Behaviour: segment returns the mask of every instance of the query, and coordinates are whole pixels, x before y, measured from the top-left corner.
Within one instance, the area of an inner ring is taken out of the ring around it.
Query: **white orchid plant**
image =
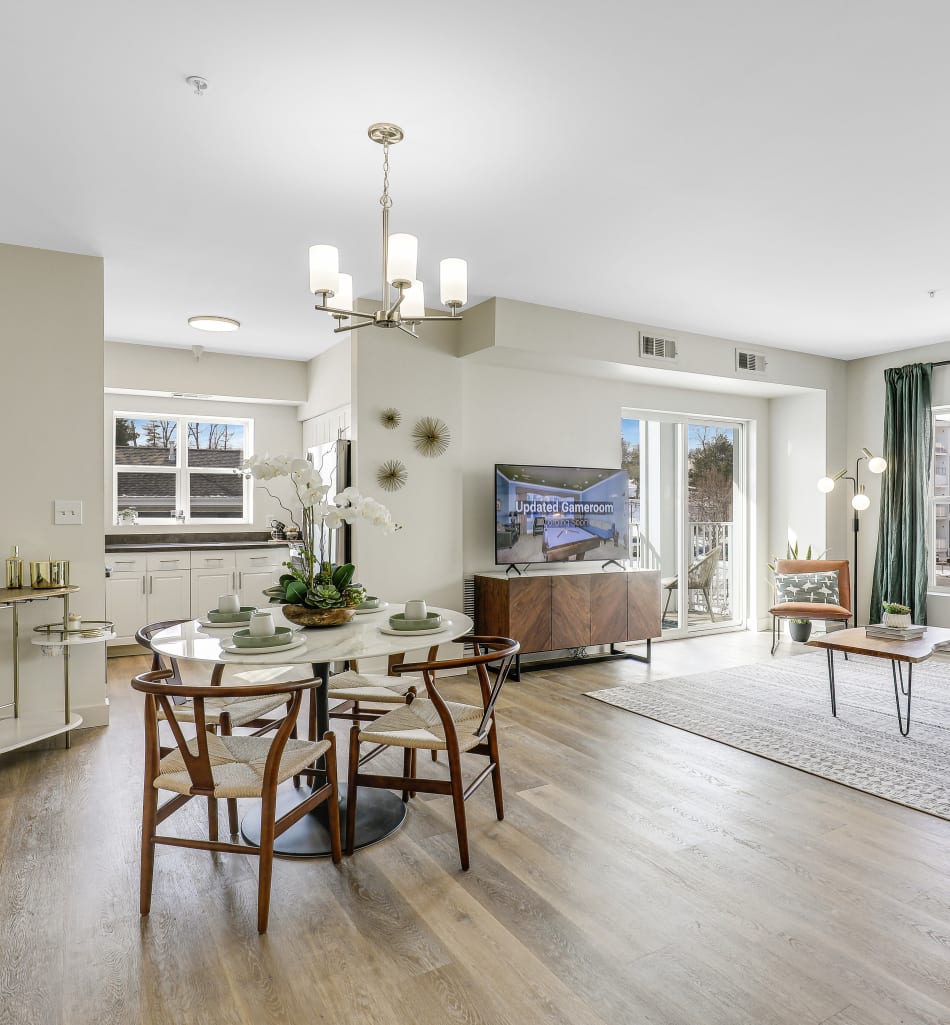
[[[289,572],[281,576],[278,584],[267,592],[273,601],[319,609],[347,608],[359,605],[365,598],[364,588],[353,582],[354,564],[332,565],[329,558],[331,532],[345,525],[365,520],[391,534],[398,529],[386,507],[372,498],[364,497],[354,487],[348,487],[329,499],[329,485],[324,484],[319,472],[309,460],[287,456],[264,456],[250,456],[242,465],[243,472],[260,483],[284,477],[289,479],[300,506],[300,519],[261,483],[262,488],[288,513],[301,534],[302,550],[299,562],[292,561],[286,564]]]

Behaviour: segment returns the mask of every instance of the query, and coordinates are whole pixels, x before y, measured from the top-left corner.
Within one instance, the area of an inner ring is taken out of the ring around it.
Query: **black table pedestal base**
[[[391,791],[364,787],[359,794],[354,849],[366,847],[381,841],[399,829],[406,817],[407,807],[399,795]],[[291,858],[329,857],[331,853],[327,806],[323,804],[308,814],[275,839],[275,855]],[[241,835],[247,843],[258,846],[260,841],[260,810],[256,809],[244,816],[241,823]],[[277,818],[279,818],[307,797],[304,791],[291,788],[278,793]],[[341,841],[345,842],[346,785],[339,785]]]

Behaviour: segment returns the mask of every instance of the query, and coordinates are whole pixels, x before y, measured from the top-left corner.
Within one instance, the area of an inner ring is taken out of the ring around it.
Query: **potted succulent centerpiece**
[[[884,625],[888,627],[899,628],[906,628],[912,626],[911,615],[911,608],[905,605],[894,602],[883,602],[884,616]]]
[[[290,509],[265,487],[263,488],[290,515],[292,524],[300,531],[301,546],[299,555],[286,564],[288,572],[280,577],[278,584],[266,591],[272,602],[281,604],[284,616],[291,622],[305,626],[337,626],[348,622],[365,597],[365,591],[360,584],[354,582],[355,568],[353,564],[333,565],[329,558],[331,532],[345,524],[365,520],[389,533],[398,529],[386,508],[374,499],[364,497],[351,486],[329,499],[329,487],[323,483],[319,473],[309,461],[287,456],[252,456],[243,463],[244,472],[258,482],[288,477],[299,504],[299,512]]]

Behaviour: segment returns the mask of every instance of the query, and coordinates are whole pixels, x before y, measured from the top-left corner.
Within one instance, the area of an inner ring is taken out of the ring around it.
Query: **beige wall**
[[[103,619],[105,606],[103,555],[103,465],[99,441],[103,431],[103,266],[101,258],[0,245],[0,352],[3,368],[3,398],[0,404],[0,436],[3,440],[3,500],[0,504],[0,553],[5,557],[11,544],[19,544],[24,559],[55,557],[70,559],[71,581],[82,589],[70,606],[88,619]],[[28,605],[21,614],[21,694],[24,711],[62,708],[62,657],[42,657],[38,648],[29,644],[33,626],[60,618],[62,604],[58,599]],[[71,657],[72,706],[90,727],[108,722],[104,644],[76,647]],[[0,703],[13,700],[9,667],[10,613],[0,610]],[[53,526],[53,500],[59,498],[83,501],[83,524],[78,526]]]
[[[160,394],[183,392],[213,396],[221,399],[259,402],[300,403],[307,399],[307,364],[301,361],[269,359],[205,351],[197,361],[190,349],[140,345],[111,341],[105,343],[105,368],[104,385],[106,389],[123,389]]]
[[[478,305],[457,325],[423,324],[419,342],[371,327],[354,333],[352,373],[355,453],[359,487],[387,502],[404,528],[396,538],[380,539],[361,526],[355,543],[362,581],[389,597],[423,596],[431,601],[458,602],[462,577],[493,567],[492,468],[496,460],[607,466],[619,463],[619,421],[624,407],[746,420],[749,425],[750,455],[749,478],[755,497],[745,557],[751,599],[746,613],[751,624],[763,627],[768,604],[764,567],[779,542],[783,549],[792,517],[821,542],[845,544],[845,527],[837,538],[824,501],[812,486],[827,465],[844,456],[846,365],[841,361],[747,345],[771,360],[763,379],[736,374],[734,342],[676,332],[681,354],[676,366],[665,368],[637,356],[637,325],[500,299]],[[441,459],[424,460],[413,451],[409,432],[415,419],[426,413],[441,417],[452,430],[452,447]],[[402,458],[410,472],[407,487],[393,495],[380,495],[374,471],[385,458]],[[404,414],[404,425],[396,432],[385,431],[376,420],[381,409],[391,404]],[[810,417],[806,429],[801,431],[795,414]]]

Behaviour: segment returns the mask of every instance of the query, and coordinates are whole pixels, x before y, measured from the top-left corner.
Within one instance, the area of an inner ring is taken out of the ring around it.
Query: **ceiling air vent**
[[[640,356],[661,359],[676,360],[676,341],[671,338],[652,336],[640,333]]]
[[[739,371],[745,371],[759,373],[766,373],[767,362],[763,354],[736,349],[736,369]]]

